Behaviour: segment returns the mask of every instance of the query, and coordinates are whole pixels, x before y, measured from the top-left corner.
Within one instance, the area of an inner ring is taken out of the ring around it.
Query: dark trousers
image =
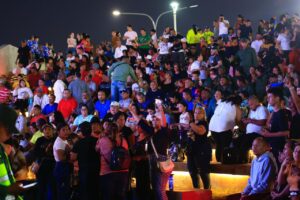
[[[244,134],[240,136],[239,146],[238,150],[239,154],[239,162],[242,163],[247,163],[248,161],[248,151],[251,149],[253,141],[255,140],[255,138],[262,136],[256,133],[251,133],[249,134]]]
[[[22,112],[27,110],[29,105],[28,100],[29,99],[17,99],[16,103],[15,104],[17,109],[20,109]]]
[[[37,189],[38,189],[37,194],[37,200],[56,200],[56,188],[55,179],[53,176],[53,172],[50,168],[50,170],[42,170],[40,167],[40,171],[42,171],[42,172],[37,174],[37,180],[38,184]]]
[[[87,169],[83,170],[80,170],[79,173],[79,180],[80,194],[80,198],[81,200],[92,199],[99,199],[99,180],[98,178],[99,174],[99,170],[92,170]]]
[[[150,190],[150,175],[149,160],[139,160],[141,161],[136,161],[135,164],[134,171],[136,179],[136,191],[138,199],[139,200],[150,200],[151,193]]]
[[[199,178],[199,174],[203,183],[204,189],[209,189],[210,187],[210,178],[208,170],[209,168],[209,164],[210,160],[200,160],[194,155],[189,155],[188,153],[187,160],[187,165],[192,181],[194,189],[195,188],[200,188]],[[203,166],[206,165],[208,166]],[[200,163],[201,161],[201,165]]]
[[[169,177],[171,173],[163,173],[159,170],[157,166],[156,159],[151,159],[151,180],[152,189],[154,190],[155,198],[157,200],[168,200],[168,198],[166,192],[166,187]]]
[[[223,153],[225,148],[228,148],[232,140],[232,131],[230,130],[222,132],[213,132],[212,130],[212,135],[214,140],[216,144],[216,158],[218,162],[223,162]]]
[[[128,180],[128,172],[116,172],[112,173],[100,176],[100,192],[102,197],[101,200],[126,200],[126,196]]]
[[[57,190],[57,199],[60,200],[69,200],[71,192],[70,184],[70,180],[72,168],[72,165],[66,162],[56,162],[55,168],[54,171],[54,176],[56,180]]]

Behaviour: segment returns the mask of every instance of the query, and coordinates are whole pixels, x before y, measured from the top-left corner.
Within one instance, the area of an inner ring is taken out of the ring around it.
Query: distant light
[[[115,10],[111,13],[115,16],[118,16],[122,13],[118,10]]]
[[[189,8],[195,8],[199,6],[200,5],[193,5],[189,6]]]
[[[178,7],[179,7],[179,3],[175,1],[171,2],[170,6],[172,7],[173,11],[177,11]]]

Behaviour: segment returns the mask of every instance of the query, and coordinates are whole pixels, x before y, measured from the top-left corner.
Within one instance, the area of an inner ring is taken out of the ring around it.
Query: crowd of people
[[[94,45],[89,35],[71,33],[67,38],[67,52],[56,52],[51,44],[39,45],[39,37],[35,36],[21,42],[15,67],[12,73],[0,78],[0,102],[14,109],[18,114],[16,126],[20,134],[16,134],[2,145],[11,162],[13,173],[17,176],[20,170],[29,166],[36,176],[37,184],[36,198],[65,200],[72,199],[97,199],[110,200],[130,199],[132,178],[135,177],[137,199],[148,199],[167,200],[166,186],[172,171],[163,171],[156,166],[158,162],[169,161],[170,156],[175,163],[186,160],[194,188],[200,188],[199,175],[205,189],[210,189],[210,162],[212,158],[212,148],[216,148],[216,158],[219,163],[250,163],[248,152],[251,148],[257,157],[253,160],[249,184],[239,199],[262,199],[266,193],[274,199],[299,199],[299,145],[289,141],[300,139],[300,18],[297,14],[293,15],[284,14],[279,17],[260,21],[257,31],[253,30],[251,21],[239,14],[234,24],[230,23],[222,14],[213,23],[213,28],[207,27],[203,29],[194,24],[186,35],[179,34],[171,27],[166,27],[161,36],[153,29],[148,31],[142,27],[137,34],[132,25],[127,25],[124,35],[116,30],[112,31],[111,41],[103,42],[99,45]],[[275,182],[277,176],[276,189],[271,190],[271,183]],[[154,197],[150,196],[152,189]]]

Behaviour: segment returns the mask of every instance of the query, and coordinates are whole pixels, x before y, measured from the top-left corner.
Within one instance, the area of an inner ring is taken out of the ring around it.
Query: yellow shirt
[[[35,144],[37,140],[41,137],[43,137],[43,133],[40,131],[36,131],[38,132],[35,132],[30,141],[32,144]]]
[[[190,29],[187,33],[186,37],[188,45],[189,44],[195,44],[200,43],[200,42],[201,34],[203,38],[203,35],[198,32],[195,34],[193,29]]]

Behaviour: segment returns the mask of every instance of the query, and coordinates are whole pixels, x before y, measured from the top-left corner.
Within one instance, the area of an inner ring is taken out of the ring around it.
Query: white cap
[[[147,55],[146,58],[146,59],[151,60],[152,58],[152,56],[151,55]]]
[[[187,42],[187,39],[186,38],[182,38],[181,41],[182,42]]]
[[[119,102],[115,101],[111,102],[110,106],[115,106],[119,107],[120,106]]]

